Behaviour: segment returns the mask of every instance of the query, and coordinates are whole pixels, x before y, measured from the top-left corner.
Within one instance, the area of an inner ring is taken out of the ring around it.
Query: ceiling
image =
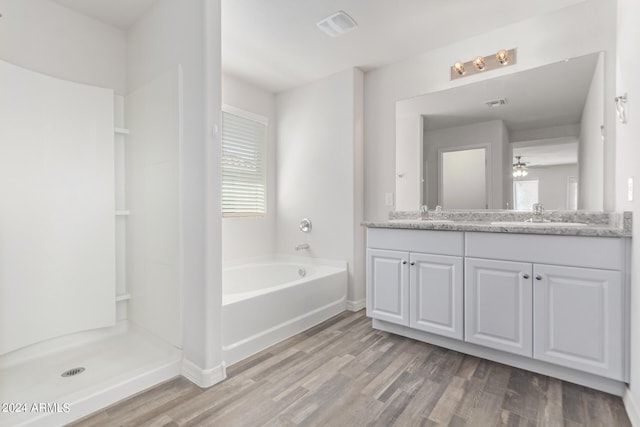
[[[107,24],[126,30],[145,14],[156,0],[52,0],[54,2],[83,14],[99,20]]]
[[[274,93],[310,82],[352,67],[360,67],[365,71],[504,26],[511,23],[578,3],[586,0],[363,0],[222,0],[222,61],[223,71]],[[141,17],[156,0],[52,0],[60,4],[119,28],[127,29]],[[358,28],[338,38],[330,38],[316,27],[317,22],[339,10],[344,10],[358,22]]]

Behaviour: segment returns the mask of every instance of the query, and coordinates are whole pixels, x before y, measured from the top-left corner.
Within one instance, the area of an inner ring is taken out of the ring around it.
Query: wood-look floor
[[[174,379],[86,418],[73,426],[242,426],[474,426],[631,426],[620,398],[562,381],[372,329],[370,320],[362,312],[345,312],[311,329],[263,351],[229,368],[226,380],[206,390],[201,389],[183,378]]]

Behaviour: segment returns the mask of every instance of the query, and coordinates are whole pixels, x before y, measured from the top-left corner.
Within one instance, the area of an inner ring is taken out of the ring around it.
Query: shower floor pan
[[[42,347],[36,351],[32,349],[20,350],[0,358],[0,400],[6,407],[0,417],[0,427],[27,426],[32,427],[62,425],[81,418],[95,411],[179,374],[181,355],[179,350],[155,338],[141,332],[129,330],[96,339],[87,339],[92,333],[82,333],[82,343],[74,343],[68,337],[60,340],[58,349]]]

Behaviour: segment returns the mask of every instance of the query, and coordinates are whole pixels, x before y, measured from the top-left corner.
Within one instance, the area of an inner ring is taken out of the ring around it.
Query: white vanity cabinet
[[[535,264],[533,273],[535,278],[533,285],[534,313],[534,357],[540,360],[616,379],[623,380],[624,305],[621,272],[609,270],[542,265]]]
[[[625,380],[625,321],[626,311],[622,273],[624,268],[625,252],[624,239],[565,236],[513,235],[490,233],[466,233],[465,312],[465,336],[467,341],[510,352],[531,356],[535,359],[617,380]]]
[[[528,263],[471,258],[466,258],[464,287],[465,291],[465,341],[520,355],[531,357],[533,353],[532,278],[532,265]]]
[[[368,229],[367,267],[367,313],[370,317],[453,338],[463,339],[463,233],[432,231],[422,231],[383,229]]]
[[[408,262],[409,256],[408,252],[373,249],[367,249],[367,296],[366,307],[368,316],[394,323],[409,326],[409,275]]]

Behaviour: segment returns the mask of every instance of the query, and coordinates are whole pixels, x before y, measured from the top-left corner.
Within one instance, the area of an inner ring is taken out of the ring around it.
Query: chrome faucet
[[[420,219],[423,220],[428,220],[428,215],[429,217],[428,210],[428,206],[426,205],[422,205],[420,208],[419,213],[420,211]]]
[[[544,222],[544,208],[542,204],[540,203],[536,203],[532,205],[533,215],[529,222]]]
[[[305,243],[301,244],[299,244],[295,246],[295,250],[298,251],[304,249],[309,249],[309,244]]]

